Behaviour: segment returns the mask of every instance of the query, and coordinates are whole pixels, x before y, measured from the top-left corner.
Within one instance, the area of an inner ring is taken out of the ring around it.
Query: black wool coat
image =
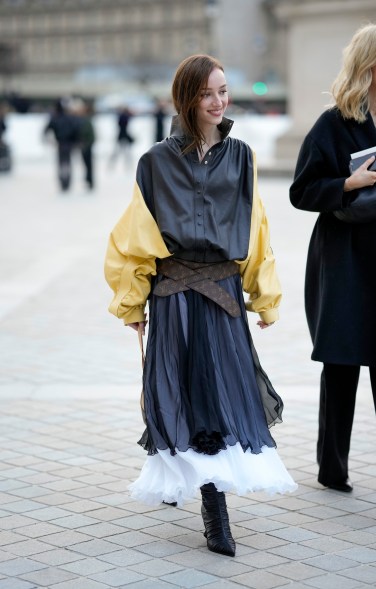
[[[376,128],[370,115],[364,123],[358,123],[352,119],[344,119],[336,108],[323,112],[305,138],[298,157],[293,184],[290,189],[290,201],[296,208],[320,213],[313,230],[308,252],[305,286],[305,305],[308,324],[313,343],[312,359],[326,363],[376,366],[376,221],[360,224],[351,224],[338,220],[332,212],[345,206],[357,196],[357,191],[343,192],[344,181],[349,175],[349,162],[351,153],[376,146]]]

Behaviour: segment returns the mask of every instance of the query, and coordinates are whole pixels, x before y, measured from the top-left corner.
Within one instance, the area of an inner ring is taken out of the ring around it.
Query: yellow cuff
[[[259,312],[260,319],[266,323],[268,324],[277,321],[279,318],[279,312],[277,308],[272,308],[274,309],[266,310],[268,311]]]
[[[127,311],[123,316],[124,324],[127,325],[131,323],[141,322],[145,320],[145,308],[142,304],[142,306],[132,307],[128,310]]]

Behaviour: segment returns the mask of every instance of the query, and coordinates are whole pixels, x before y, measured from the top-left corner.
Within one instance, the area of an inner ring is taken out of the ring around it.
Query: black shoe
[[[218,492],[214,484],[210,483],[201,487],[202,501],[201,511],[205,529],[204,537],[206,537],[208,549],[214,552],[230,556],[235,556],[236,546],[231,533],[225,497],[224,492]]]
[[[343,492],[349,493],[353,491],[353,486],[349,478],[347,480],[341,483],[320,483],[327,487],[331,489]]]
[[[163,501],[162,503],[166,505],[172,506],[175,507],[177,506],[177,502],[169,502]]]

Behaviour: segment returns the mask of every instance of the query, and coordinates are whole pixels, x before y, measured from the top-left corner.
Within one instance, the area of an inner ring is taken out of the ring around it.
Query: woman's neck
[[[198,153],[200,160],[202,160],[206,152],[214,145],[220,141],[221,137],[220,132],[216,126],[208,129],[201,130],[203,135],[204,140],[201,144],[201,152]]]
[[[202,129],[202,134],[205,140],[203,144],[210,148],[211,147],[220,140],[221,135],[219,130],[217,126],[211,126],[207,129]]]

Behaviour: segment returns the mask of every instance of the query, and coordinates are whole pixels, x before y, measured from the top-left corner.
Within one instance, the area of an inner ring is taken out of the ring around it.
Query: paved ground
[[[141,468],[145,455],[136,442],[142,430],[138,401],[141,374],[137,338],[106,311],[111,296],[101,271],[108,232],[127,203],[133,181],[133,165],[120,162],[110,170],[103,156],[98,170],[98,190],[89,194],[82,188],[78,161],[73,189],[64,197],[56,191],[51,157],[19,162],[11,176],[0,177],[0,553],[0,589],[107,589],[111,588],[168,589],[204,587],[208,589],[275,588],[353,589],[376,586],[376,494],[375,421],[367,375],[362,373],[351,452],[351,475],[356,488],[351,496],[323,489],[316,481],[315,446],[317,423],[317,385],[320,366],[310,361],[310,346],[302,304],[303,273],[308,238],[315,216],[296,211],[288,204],[288,179],[260,179],[260,186],[269,214],[274,248],[285,293],[281,321],[270,330],[257,332],[256,317],[250,317],[255,342],[264,367],[285,401],[284,423],[273,430],[282,457],[300,487],[292,496],[228,496],[233,531],[237,544],[237,556],[233,559],[207,552],[197,499],[178,510],[170,507],[148,508],[129,499],[126,488]]]

